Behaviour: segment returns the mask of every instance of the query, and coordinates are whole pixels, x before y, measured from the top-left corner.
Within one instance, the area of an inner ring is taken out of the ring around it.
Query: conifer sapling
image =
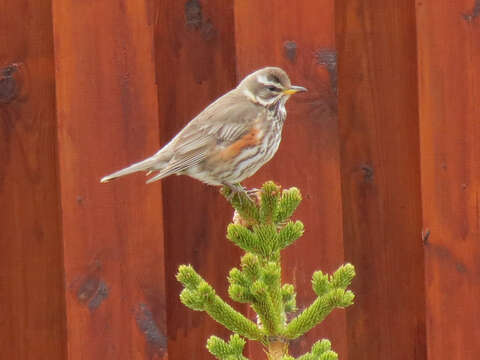
[[[343,265],[331,276],[316,270],[312,277],[312,288],[316,295],[316,299],[289,322],[286,316],[297,311],[295,290],[293,284],[281,284],[281,251],[301,237],[304,231],[303,223],[289,219],[301,201],[301,193],[295,188],[281,191],[280,187],[272,182],[266,182],[257,193],[255,200],[250,198],[245,193],[230,194],[230,189],[225,187],[221,190],[235,209],[234,222],[227,227],[227,238],[246,252],[240,261],[240,267],[231,269],[228,277],[229,285],[228,294],[233,301],[249,304],[258,316],[254,322],[233,308],[217,295],[214,289],[189,265],[181,265],[176,278],[183,284],[184,288],[180,295],[181,302],[192,310],[203,311],[234,333],[227,342],[213,335],[207,340],[207,350],[219,360],[248,360],[243,354],[246,339],[260,342],[265,348],[269,360],[295,360],[288,352],[288,345],[290,341],[303,335],[322,321],[334,308],[344,308],[353,304],[354,294],[347,288],[355,275],[354,267],[350,264]],[[331,348],[330,341],[323,339],[313,344],[311,351],[297,358],[299,360],[334,360],[339,357]]]

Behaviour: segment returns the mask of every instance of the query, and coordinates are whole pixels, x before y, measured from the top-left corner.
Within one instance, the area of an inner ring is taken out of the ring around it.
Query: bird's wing
[[[195,118],[173,139],[169,145],[169,149],[174,154],[167,166],[158,174],[163,177],[183,171],[199,163],[207,157],[216,145],[228,146],[250,131],[251,127],[259,114],[259,110],[258,106],[251,102],[246,100],[242,95],[228,93],[213,103]]]

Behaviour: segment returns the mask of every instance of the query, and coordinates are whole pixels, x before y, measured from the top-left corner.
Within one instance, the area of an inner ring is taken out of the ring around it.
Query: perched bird
[[[208,184],[217,186],[224,185],[232,189],[232,194],[244,190],[239,183],[253,174],[274,156],[280,144],[283,124],[286,118],[285,103],[292,94],[307,91],[304,87],[292,85],[286,72],[277,67],[267,67],[254,72],[243,79],[236,88],[223,95],[211,104],[185,126],[172,140],[151,157],[102,178],[101,183],[135,172],[144,171],[149,175],[156,172],[154,176],[147,180],[147,184],[173,174],[189,176]]]

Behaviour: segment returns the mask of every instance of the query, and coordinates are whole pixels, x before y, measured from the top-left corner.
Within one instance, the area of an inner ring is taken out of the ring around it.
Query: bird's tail
[[[101,183],[105,183],[120,177],[131,174],[137,172],[144,171],[148,171],[147,175],[153,171],[161,167],[161,166],[164,161],[160,160],[156,155],[151,157],[137,163],[135,163],[121,170],[115,172],[102,178],[100,181]]]

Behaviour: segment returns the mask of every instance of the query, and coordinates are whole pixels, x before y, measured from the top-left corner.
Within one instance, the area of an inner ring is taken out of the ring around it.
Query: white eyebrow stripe
[[[244,89],[243,92],[244,95],[248,98],[255,103],[257,103],[257,99],[256,98],[250,90],[246,89]]]
[[[270,85],[277,86],[281,84],[274,82],[273,82],[269,80],[268,79],[265,75],[257,75],[257,81],[265,85]]]

